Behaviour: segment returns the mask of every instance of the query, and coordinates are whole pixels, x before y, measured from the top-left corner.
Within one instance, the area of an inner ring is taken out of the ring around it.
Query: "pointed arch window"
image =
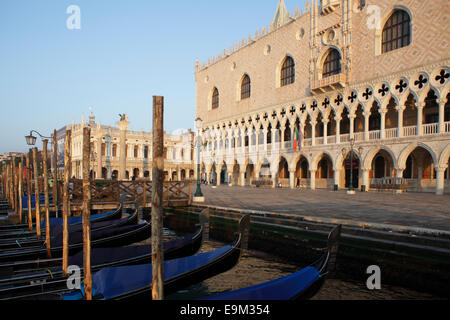
[[[219,106],[219,92],[217,88],[215,88],[213,89],[212,100],[212,109],[217,109]]]
[[[383,29],[382,36],[382,53],[384,53],[410,45],[411,39],[411,20],[409,15],[405,10],[396,9],[386,23]]]
[[[242,80],[241,85],[241,100],[247,99],[250,98],[251,94],[251,82],[250,77],[246,74]]]
[[[285,86],[291,84],[295,82],[295,63],[292,57],[286,57],[286,58],[282,66],[281,73],[281,86]]]
[[[336,49],[331,49],[328,53],[328,54],[324,62],[323,68],[323,72],[322,77],[324,78],[341,73],[341,57],[339,53]]]

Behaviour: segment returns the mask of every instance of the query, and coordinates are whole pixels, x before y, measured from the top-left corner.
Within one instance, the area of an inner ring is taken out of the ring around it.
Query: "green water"
[[[229,271],[225,272],[172,294],[164,298],[168,300],[191,300],[259,284],[285,276],[298,270],[315,261],[293,262],[274,254],[253,249],[245,251],[237,265]],[[399,287],[382,284],[381,290],[371,290],[367,289],[365,282],[345,279],[328,279],[320,291],[313,299],[322,300],[384,300],[439,299],[439,297]],[[192,232],[196,229],[195,225],[198,221],[198,216],[188,214],[183,216],[171,214],[165,218],[165,227],[164,232],[166,240],[177,238]],[[211,227],[216,226],[216,230],[210,230],[212,235],[219,235],[220,241],[212,237],[203,243],[199,253],[213,250],[230,243],[234,237],[236,225],[233,221],[220,226],[211,222]],[[222,230],[225,234],[220,234],[217,230]],[[224,241],[224,237],[231,240]]]

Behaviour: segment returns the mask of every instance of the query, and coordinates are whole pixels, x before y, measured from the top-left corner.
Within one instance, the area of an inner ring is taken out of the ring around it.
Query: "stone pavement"
[[[295,214],[309,217],[346,220],[377,224],[384,224],[404,227],[425,228],[450,232],[450,195],[439,196],[423,193],[410,193],[396,194],[385,192],[358,192],[354,195],[347,195],[345,191],[317,190],[263,189],[247,187],[238,187],[220,186],[216,188],[202,185],[202,190],[205,196],[205,205],[241,209],[258,210],[286,214]]]

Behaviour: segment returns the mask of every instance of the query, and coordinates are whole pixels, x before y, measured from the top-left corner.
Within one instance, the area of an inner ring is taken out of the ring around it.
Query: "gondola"
[[[204,280],[218,274],[226,271],[234,267],[239,261],[241,254],[241,244],[244,230],[244,226],[247,226],[250,219],[249,214],[240,220],[239,227],[239,232],[234,242],[230,245],[209,252],[203,253],[193,256],[170,260],[164,262],[164,292],[168,294]],[[145,265],[126,266],[105,268],[97,272],[93,275],[93,300],[134,300],[138,299],[147,300],[151,300],[152,264],[143,264]],[[65,290],[57,290],[43,294],[38,294],[24,297],[20,297],[26,300],[38,299],[39,300],[84,300],[83,286],[81,289],[68,292]]]
[[[151,249],[146,248],[149,246],[130,246],[119,248],[104,248],[98,247],[92,249],[92,256],[91,260],[92,264],[104,267],[111,265],[130,264],[137,264],[145,262],[149,259],[148,255]],[[54,258],[50,259],[43,259],[22,261],[0,264],[0,286],[9,282],[14,282],[14,277],[18,275],[22,276],[27,273],[38,273],[43,269],[52,268],[61,264],[62,258]],[[165,253],[168,259],[184,256],[189,253],[194,254],[201,246],[202,237],[197,231],[194,235],[171,241],[164,244],[165,248]],[[81,251],[69,257],[69,264],[74,265],[82,265],[83,252]]]
[[[243,237],[244,227],[249,224],[250,216],[246,215],[239,221],[239,232],[235,241],[230,245],[208,252],[189,257],[171,260],[164,262],[164,290],[165,294],[169,294],[186,287],[204,280],[233,268],[238,262],[242,253],[241,246]],[[152,264],[147,264],[127,267],[119,267],[102,269],[93,276],[93,300],[150,300],[151,298]],[[64,300],[83,300],[83,288],[82,289],[59,296]]]
[[[321,288],[329,272],[333,271],[335,263],[338,247],[338,243],[341,231],[341,224],[332,230],[328,237],[328,245],[327,252],[315,263],[292,274],[269,282],[242,289],[211,296],[203,300],[228,300],[233,301],[244,300],[299,300],[308,299],[314,296]]]
[[[56,290],[63,290],[67,288],[67,278],[62,275],[62,271],[60,266],[49,268],[44,268],[28,273],[17,274],[13,277],[8,277],[0,278],[0,300],[6,300],[23,299],[40,296],[46,292],[50,292]],[[134,246],[119,248],[93,248],[91,254],[91,271],[95,272],[108,267],[128,265],[135,265],[151,261],[151,246],[146,245],[142,246]],[[169,241],[164,243],[164,259],[169,260],[189,256],[194,254],[201,248],[202,240],[203,226],[198,231],[193,234],[183,238]],[[69,257],[69,265],[73,265],[80,266],[82,274],[83,268],[83,253],[81,252]],[[58,259],[59,265],[62,259]]]
[[[91,215],[91,222],[95,221],[95,222],[112,220],[120,218],[122,211],[122,205],[118,205],[120,206],[116,209],[106,213],[96,214]],[[29,225],[27,224],[7,224],[5,225],[0,225],[0,234],[17,232],[19,233],[23,232],[27,232]],[[69,224],[79,224],[82,222],[81,217],[69,217]],[[63,220],[62,218],[50,218],[50,225],[61,225]],[[44,230],[46,221],[44,219],[41,223],[41,229]],[[36,226],[33,222],[33,228]]]
[[[0,255],[8,251],[40,247],[44,246],[45,242],[45,237],[38,239],[35,237],[30,238],[21,237],[13,239],[4,239],[0,240]],[[137,214],[137,210],[134,213],[124,219],[120,219],[104,221],[97,221],[91,222],[91,230],[94,231],[109,228],[113,228],[132,224],[136,224],[138,219]],[[50,237],[51,245],[58,245],[62,242],[63,226],[55,226],[51,228]],[[78,223],[68,226],[69,236],[71,242],[72,242],[79,237],[75,234],[82,232],[82,223]]]
[[[27,195],[23,195],[22,198],[22,209],[27,210],[28,208],[28,197]],[[31,199],[31,205],[33,211],[35,208],[36,202],[36,198],[34,194],[32,194]],[[42,193],[39,197],[39,201],[40,205],[44,205],[45,203],[45,195],[43,194]],[[53,198],[52,194],[49,194],[49,198],[50,204],[53,200]]]
[[[136,242],[145,240],[151,236],[151,224],[146,222],[139,225],[131,225],[114,228],[107,228],[100,230],[91,230],[91,247],[113,247],[127,245]],[[45,259],[47,256],[46,247],[41,248],[35,248],[12,251],[9,251],[5,253],[0,253],[0,263],[5,263],[17,261],[22,261],[40,259]],[[74,254],[81,250],[83,246],[82,236],[82,232],[77,232],[69,237],[71,243],[69,245],[69,254]],[[57,258],[62,256],[62,234],[54,238],[56,245],[52,245],[51,252],[51,256]]]

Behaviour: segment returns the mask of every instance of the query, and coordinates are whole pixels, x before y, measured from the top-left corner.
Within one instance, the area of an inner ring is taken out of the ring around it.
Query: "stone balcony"
[[[347,82],[346,76],[343,72],[339,74],[334,75],[318,80],[313,80],[311,83],[311,91],[318,94],[323,93],[330,91],[344,88],[346,85],[346,80]]]
[[[233,161],[241,157],[249,157],[256,156],[257,159],[261,159],[282,153],[293,153],[293,142],[289,141],[269,143],[265,146],[262,142],[257,145],[252,145],[244,147],[226,148],[215,150],[202,151],[202,156],[204,161],[221,163],[225,160],[227,162]],[[381,130],[373,130],[366,132],[354,132],[353,135],[355,142],[364,143],[379,143],[380,141],[389,140],[391,144],[394,139],[404,138],[414,140],[421,137],[430,137],[450,134],[450,122],[444,122],[442,133],[439,133],[439,127],[438,123],[428,124],[424,124],[420,127],[422,132],[419,136],[417,133],[418,126],[401,127],[402,135],[400,137],[398,128],[386,128],[383,133]],[[350,143],[351,137],[349,133],[345,134],[331,135],[324,137],[305,138],[302,142],[302,148],[306,149],[337,146],[342,144],[346,145]]]

